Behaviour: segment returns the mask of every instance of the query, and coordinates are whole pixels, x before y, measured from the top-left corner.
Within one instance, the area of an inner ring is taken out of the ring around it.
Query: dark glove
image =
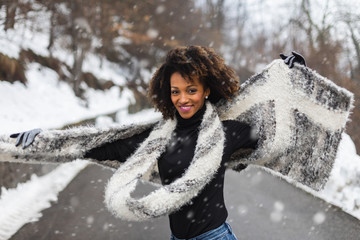
[[[30,145],[34,140],[37,134],[38,135],[42,130],[38,128],[29,131],[18,133],[12,134],[11,133],[10,138],[17,138],[16,141],[15,146],[19,146],[22,142],[22,148],[24,149]]]
[[[285,65],[286,64],[291,68],[293,67],[295,62],[300,64],[306,66],[306,63],[304,57],[300,54],[294,51],[292,51],[293,56],[287,56],[281,53],[280,56],[284,61]]]

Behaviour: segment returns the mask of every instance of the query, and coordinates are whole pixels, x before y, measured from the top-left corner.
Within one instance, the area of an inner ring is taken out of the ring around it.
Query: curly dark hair
[[[150,82],[149,91],[149,96],[156,109],[162,113],[164,119],[174,118],[176,110],[171,100],[171,93],[170,78],[173,73],[178,72],[182,75],[182,77],[192,81],[197,78],[203,85],[205,89],[210,88],[210,94],[208,100],[213,104],[222,99],[227,99],[229,100],[234,93],[239,90],[239,82],[235,72],[232,68],[225,64],[225,60],[221,57],[211,48],[200,46],[189,46],[185,47],[178,47],[169,51],[165,61],[157,70],[154,74]]]

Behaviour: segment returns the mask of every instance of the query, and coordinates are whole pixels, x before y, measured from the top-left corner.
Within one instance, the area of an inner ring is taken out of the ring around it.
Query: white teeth
[[[187,110],[191,108],[191,106],[181,106],[180,108],[184,110]]]

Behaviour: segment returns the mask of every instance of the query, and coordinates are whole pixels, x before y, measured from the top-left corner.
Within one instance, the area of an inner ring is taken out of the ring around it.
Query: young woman
[[[155,106],[162,114],[164,119],[176,119],[177,124],[166,150],[158,160],[158,168],[162,184],[164,185],[172,183],[176,179],[182,176],[190,164],[193,158],[198,139],[200,124],[207,108],[205,102],[215,103],[222,99],[230,99],[233,94],[240,89],[234,70],[227,66],[222,58],[209,48],[196,46],[182,47],[171,50],[168,54],[166,60],[155,73],[150,83],[149,95]],[[236,239],[226,221],[228,214],[225,206],[223,193],[225,170],[225,165],[234,151],[240,148],[255,148],[257,139],[251,138],[251,130],[249,125],[235,121],[224,121],[222,124],[225,136],[225,144],[222,155],[221,165],[212,179],[199,194],[191,200],[191,204],[187,204],[169,216],[172,239],[216,239],[222,237],[226,239]],[[88,152],[85,157],[99,159],[126,159],[149,134],[150,130],[125,141],[133,144],[124,144],[123,140],[105,145]]]
[[[97,147],[87,150],[83,156],[100,161],[107,160],[113,160],[130,163],[126,171],[132,171],[137,165],[132,163],[133,159],[140,159],[144,154],[150,158],[155,158],[162,185],[167,186],[167,191],[171,194],[184,192],[185,200],[171,209],[169,216],[171,232],[171,239],[237,239],[226,221],[228,214],[224,201],[223,189],[226,165],[229,161],[232,154],[240,149],[255,149],[257,144],[257,138],[252,135],[251,127],[247,124],[233,120],[228,120],[220,122],[213,105],[230,98],[239,90],[239,82],[233,69],[226,65],[224,60],[210,48],[197,46],[175,48],[169,52],[164,63],[156,71],[150,83],[149,94],[155,108],[163,114],[164,125],[159,124],[130,137],[108,142]],[[117,192],[124,175],[119,174],[110,180],[106,196],[107,206],[117,210],[121,196]],[[23,143],[23,147],[29,146],[39,131],[35,130],[12,137],[18,137],[17,144]],[[163,131],[170,136],[164,143],[156,145],[156,140],[162,139],[162,128],[167,128],[166,120],[174,121],[174,126],[168,131]],[[303,58],[295,53],[292,57],[281,56],[291,68],[294,62],[305,63]],[[195,178],[188,178],[190,167]],[[148,215],[152,215],[150,211],[144,211]],[[136,206],[134,211],[142,207]],[[153,156],[153,152],[159,153]],[[157,134],[156,139],[152,136]]]
[[[177,47],[169,52],[164,63],[156,71],[150,83],[149,95],[156,109],[162,113],[164,119],[175,119],[177,123],[172,137],[165,150],[157,160],[161,183],[165,185],[172,183],[183,175],[192,162],[197,142],[202,141],[199,137],[199,129],[207,108],[207,101],[211,106],[221,100],[230,99],[239,89],[238,79],[233,69],[226,65],[224,59],[209,48],[200,46]],[[170,226],[172,234],[171,239],[237,239],[226,221],[228,214],[224,201],[223,189],[226,164],[233,153],[241,148],[256,148],[257,139],[251,133],[251,127],[247,124],[232,120],[221,122],[224,133],[225,142],[222,150],[221,163],[215,174],[198,195],[191,199],[190,203],[183,206],[169,215]],[[133,144],[124,144],[123,140],[109,144],[92,150],[87,153],[86,157],[98,159],[126,159],[149,134],[150,130],[125,141]],[[284,57],[289,66],[293,65],[296,55],[288,58]]]

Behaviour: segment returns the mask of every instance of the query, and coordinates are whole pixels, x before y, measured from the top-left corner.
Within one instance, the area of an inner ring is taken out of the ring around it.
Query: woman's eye
[[[171,91],[172,96],[173,95],[178,94],[178,91],[176,90],[172,90],[174,91]]]
[[[191,89],[190,88],[189,93],[196,93],[197,91],[197,89]]]

